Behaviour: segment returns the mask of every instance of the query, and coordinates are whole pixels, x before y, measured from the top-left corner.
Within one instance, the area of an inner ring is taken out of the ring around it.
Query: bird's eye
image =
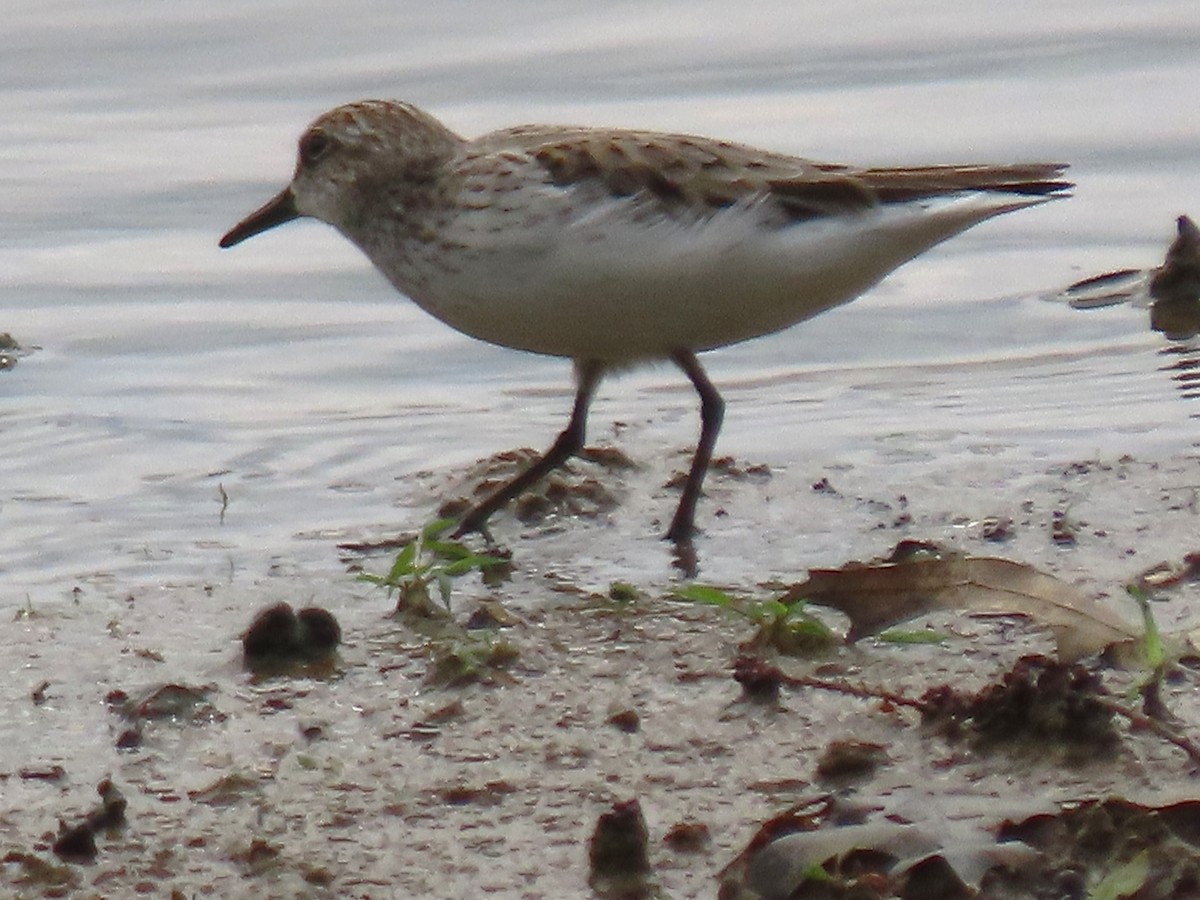
[[[304,165],[312,165],[319,161],[323,156],[327,154],[332,145],[332,141],[325,133],[315,131],[309,133],[301,140],[299,150],[301,160]]]

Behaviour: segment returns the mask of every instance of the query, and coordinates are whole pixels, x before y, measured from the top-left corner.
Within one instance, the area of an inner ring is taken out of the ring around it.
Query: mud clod
[[[986,687],[976,694],[962,694],[947,685],[935,687],[922,696],[924,724],[951,740],[966,739],[980,747],[1026,745],[1029,752],[1043,754],[1051,747],[1059,747],[1068,761],[1082,762],[1113,754],[1120,741],[1111,709],[1100,700],[1108,695],[1098,678],[1078,664],[1068,665],[1038,654],[1022,657],[1000,682]]]
[[[326,610],[316,607],[305,608],[296,613],[288,603],[278,603],[260,611],[242,636],[244,666],[256,672],[329,659],[341,641],[341,629],[335,617]]]
[[[639,802],[633,799],[614,804],[611,810],[600,815],[589,844],[590,882],[595,888],[598,882],[621,882],[628,879],[640,879],[650,872],[648,848],[649,842],[648,829]]]

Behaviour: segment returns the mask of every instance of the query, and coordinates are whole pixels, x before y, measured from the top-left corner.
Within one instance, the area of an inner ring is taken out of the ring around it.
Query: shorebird
[[[418,107],[401,101],[369,100],[342,105],[318,117],[302,135],[292,182],[220,239],[224,249],[300,216],[328,223],[359,247],[393,285],[432,315],[467,335],[502,346],[574,360],[576,391],[569,423],[538,461],[464,513],[455,535],[477,531],[490,541],[486,522],[498,509],[583,448],[589,404],[604,374],[646,361],[671,360],[685,373],[700,396],[701,431],[682,494],[665,537],[680,544],[693,538],[696,505],[723,417],[724,402],[697,360],[698,353],[785,329],[860,295],[898,267],[936,244],[991,217],[1068,195],[1063,163],[872,168],[819,162],[704,137],[643,131],[548,125],[519,126],[467,140]]]

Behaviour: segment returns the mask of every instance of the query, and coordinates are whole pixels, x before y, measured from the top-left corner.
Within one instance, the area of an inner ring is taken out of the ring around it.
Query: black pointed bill
[[[285,189],[264,205],[241,221],[222,237],[219,243],[220,248],[230,248],[255,235],[299,217],[290,187]]]

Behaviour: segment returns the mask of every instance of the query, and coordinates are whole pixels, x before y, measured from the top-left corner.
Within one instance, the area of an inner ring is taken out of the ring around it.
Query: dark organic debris
[[[754,479],[759,480],[768,480],[773,476],[768,465],[760,463],[739,463],[733,456],[724,456],[713,459],[710,463],[710,470],[738,480]]]
[[[1005,822],[997,836],[1000,841],[1018,840],[1040,851],[1040,857],[1020,869],[990,871],[984,883],[987,896],[1008,897],[1020,896],[1040,900],[1067,896],[1160,898],[1200,897],[1200,800],[1189,799],[1154,808],[1119,798],[1078,802],[1056,815],[1037,815],[1018,822]]]
[[[626,470],[637,469],[638,465],[626,454],[620,448],[605,446],[603,447],[586,447],[579,452],[578,457],[611,470]]]
[[[321,887],[328,887],[334,883],[334,874],[328,869],[322,866],[301,866],[301,875],[305,882]]]
[[[1124,718],[1133,729],[1151,733],[1186,753],[1193,766],[1200,767],[1200,746],[1167,722],[1133,709],[1107,696],[1098,677],[1082,668],[1036,655],[1024,658],[997,684],[975,695],[959,695],[947,686],[931,689],[919,700],[880,687],[808,675],[791,675],[768,665],[762,672],[776,687],[825,690],[865,700],[877,700],[884,711],[897,707],[916,709],[926,721],[945,722],[946,737],[976,738],[977,747],[1004,746],[1007,737],[1015,748],[1046,749],[1030,736],[1042,733],[1048,740],[1061,736],[1066,759],[1086,761],[1087,740],[1105,742],[1111,725],[1105,718],[1114,715]],[[753,674],[766,665],[756,660],[739,660],[735,665],[735,679],[740,669]],[[1037,677],[1040,671],[1049,671],[1044,683]],[[1025,706],[1036,701],[1044,703],[1042,707]],[[973,714],[977,709],[980,717],[977,722]]]
[[[52,849],[56,856],[67,861],[76,862],[90,862],[94,860],[98,852],[95,840],[95,830],[85,822],[70,826],[60,822],[60,830],[52,845]]]
[[[1192,552],[1184,555],[1179,563],[1164,561],[1144,570],[1135,577],[1134,584],[1141,590],[1147,592],[1171,589],[1189,582],[1200,581],[1200,552]]]
[[[707,825],[701,822],[693,821],[682,821],[671,827],[663,838],[663,843],[672,850],[679,853],[700,853],[706,851],[711,843],[711,833]]]
[[[888,760],[886,749],[882,745],[858,740],[836,740],[829,743],[818,761],[816,773],[819,781],[836,784],[845,784],[869,778],[880,766],[886,764]]]
[[[1177,218],[1177,236],[1168,249],[1164,262],[1152,275],[1149,288],[1151,296],[1160,303],[1180,304],[1200,302],[1200,230],[1188,216],[1184,215]]]
[[[1011,518],[1006,516],[992,516],[984,519],[981,523],[981,537],[985,540],[999,543],[1006,541],[1013,537],[1013,522]]]
[[[24,767],[18,771],[18,776],[24,780],[30,780],[51,781],[55,782],[62,781],[66,775],[66,770],[60,765],[54,764],[42,768],[34,767]]]
[[[245,798],[256,794],[260,788],[260,779],[234,772],[222,776],[205,787],[187,792],[189,798],[194,802],[216,807],[233,806],[242,802]]]
[[[817,481],[811,484],[811,490],[818,493],[825,493],[833,495],[839,494],[826,476],[823,476]]]
[[[68,892],[79,886],[80,878],[76,871],[70,866],[50,862],[35,854],[17,850],[12,850],[5,853],[0,860],[6,867],[14,867],[16,876],[14,882],[22,887],[40,889],[45,897],[70,896]]]
[[[1065,301],[1074,309],[1084,310],[1099,309],[1114,306],[1121,303],[1138,300],[1140,294],[1144,291],[1148,293],[1148,273],[1143,270],[1126,268],[1088,277],[1070,285],[1051,298]]]
[[[503,606],[500,602],[493,600],[480,601],[463,626],[468,630],[495,630],[506,627],[511,627],[521,623],[521,619]]]
[[[589,843],[590,884],[601,895],[625,897],[648,896],[649,887],[644,881],[650,871],[649,854],[649,833],[639,802],[634,799],[615,803],[609,811],[601,814]]]
[[[1067,302],[1074,309],[1098,309],[1129,302],[1141,307],[1150,306],[1150,327],[1173,341],[1184,341],[1200,333],[1200,228],[1186,215],[1176,219],[1176,236],[1166,253],[1163,264],[1151,270],[1125,269],[1087,278],[1071,285],[1052,298]]]
[[[241,635],[243,646],[243,660],[246,667],[256,672],[277,671],[288,667],[329,661],[341,640],[341,629],[334,616],[323,608],[311,607],[295,612],[289,604],[282,602],[264,609],[257,613],[249,628]]]
[[[519,790],[514,784],[505,780],[493,780],[481,786],[458,783],[439,788],[435,793],[446,805],[457,806],[474,805],[484,807],[496,806],[502,803],[507,796]]]
[[[399,550],[414,540],[417,535],[410,533],[371,540],[349,541],[338,543],[337,548],[348,553],[364,555]]]
[[[96,788],[102,802],[86,815],[82,822],[69,826],[60,821],[58,834],[52,845],[53,852],[61,859],[72,862],[92,862],[98,853],[95,839],[97,832],[117,829],[125,824],[126,802],[125,798],[109,779],[103,779]]]
[[[125,798],[109,779],[103,779],[96,788],[101,800],[101,804],[89,814],[89,819],[96,828],[115,828],[124,824],[127,805]]]
[[[975,896],[975,892],[961,879],[949,861],[939,854],[932,854],[909,868],[898,896],[903,900],[968,900]]]
[[[432,710],[414,723],[414,728],[421,729],[438,729],[448,723],[462,719],[466,714],[466,708],[461,698],[457,698]]]
[[[1152,330],[1173,341],[1184,342],[1200,333],[1200,301],[1194,299],[1177,302],[1155,302],[1150,309],[1150,325]],[[1183,370],[1176,378],[1184,384],[1188,383],[1188,370],[1193,364],[1191,359],[1185,358],[1171,368]]]
[[[1051,540],[1060,547],[1073,547],[1077,542],[1076,533],[1078,529],[1076,524],[1070,519],[1064,510],[1056,510],[1052,513],[1051,522]]]
[[[762,703],[772,704],[778,702],[781,685],[785,677],[780,669],[755,656],[741,655],[735,660],[733,677],[742,687],[746,699]]]
[[[476,639],[466,637],[461,640],[445,642],[435,646],[426,676],[426,683],[447,687],[458,687],[478,682],[491,684],[511,680],[505,671],[520,659],[520,648],[508,640]]]
[[[281,852],[278,846],[272,844],[262,838],[254,838],[246,848],[233,854],[233,859],[244,867],[250,875],[261,875],[281,864]]]
[[[527,525],[540,525],[560,516],[577,516],[595,518],[617,507],[620,502],[619,495],[587,471],[599,468],[613,473],[637,467],[623,452],[614,448],[585,448],[551,475],[522,493],[513,507],[515,518]],[[497,453],[479,461],[464,477],[464,483],[470,485],[471,496],[477,499],[488,495],[510,480],[514,474],[524,470],[541,456],[538,452],[528,447]],[[473,506],[472,497],[460,497],[448,501],[439,508],[437,514],[440,518],[457,519]]]
[[[1081,763],[1113,756],[1120,742],[1105,688],[1098,677],[1077,664],[1066,664],[1038,654],[1022,657],[1002,679],[974,694],[963,694],[946,685],[933,688],[922,697],[924,724],[951,740],[967,739],[979,747],[1024,745],[1030,752],[1040,755],[1060,748],[1066,760]]]
[[[568,478],[556,473],[544,479],[544,486],[534,492],[522,494],[514,503],[514,515],[522,523],[528,525],[539,525],[554,516],[595,517],[615,509],[619,504],[618,496],[596,478]]]
[[[135,697],[131,697],[121,690],[111,691],[105,698],[107,704],[125,718],[137,724],[147,720],[169,719],[194,724],[224,720],[224,715],[215,710],[208,698],[214,686],[194,686],[179,684],[164,684],[147,689]]]
[[[636,733],[640,728],[640,718],[636,710],[630,708],[627,708],[611,713],[606,722],[621,731],[629,734]]]

